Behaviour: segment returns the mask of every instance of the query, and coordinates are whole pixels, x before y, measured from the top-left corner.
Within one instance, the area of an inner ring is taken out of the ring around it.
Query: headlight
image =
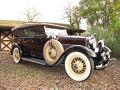
[[[99,43],[98,44],[102,46],[100,47],[104,47],[105,46],[104,41],[105,40],[101,40],[97,42]]]
[[[97,45],[97,41],[96,41],[95,37],[93,37],[89,39],[89,44],[93,46],[94,50],[95,49]]]

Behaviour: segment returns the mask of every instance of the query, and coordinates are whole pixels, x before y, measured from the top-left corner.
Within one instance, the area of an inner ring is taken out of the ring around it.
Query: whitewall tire
[[[87,79],[91,74],[94,68],[94,64],[92,59],[89,58],[84,54],[80,52],[75,51],[77,52],[72,52],[69,54],[68,55],[65,60],[65,68],[66,72],[71,79],[78,81],[83,81]]]
[[[21,61],[21,57],[19,48],[15,47],[13,50],[13,59],[15,63],[20,63]]]

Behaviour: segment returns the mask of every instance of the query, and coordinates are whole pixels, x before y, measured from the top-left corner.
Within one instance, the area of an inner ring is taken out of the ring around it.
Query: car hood
[[[87,40],[91,38],[91,37],[77,36],[62,36],[58,37],[58,40],[63,44],[76,45],[81,45],[85,46],[87,42]]]

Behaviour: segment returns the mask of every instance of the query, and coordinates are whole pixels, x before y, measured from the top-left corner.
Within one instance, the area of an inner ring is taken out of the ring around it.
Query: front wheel
[[[94,69],[94,64],[92,59],[90,58],[88,58],[88,56],[81,52],[75,51],[73,52],[72,52],[69,54],[68,55],[65,60],[65,68],[66,72],[71,79],[78,81],[84,81],[85,80],[90,76]]]

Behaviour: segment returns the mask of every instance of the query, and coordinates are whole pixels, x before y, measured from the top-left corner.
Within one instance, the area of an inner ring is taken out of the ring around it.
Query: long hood
[[[58,39],[62,44],[75,45],[81,45],[85,46],[87,41],[90,37],[76,36],[62,36],[58,37]]]

